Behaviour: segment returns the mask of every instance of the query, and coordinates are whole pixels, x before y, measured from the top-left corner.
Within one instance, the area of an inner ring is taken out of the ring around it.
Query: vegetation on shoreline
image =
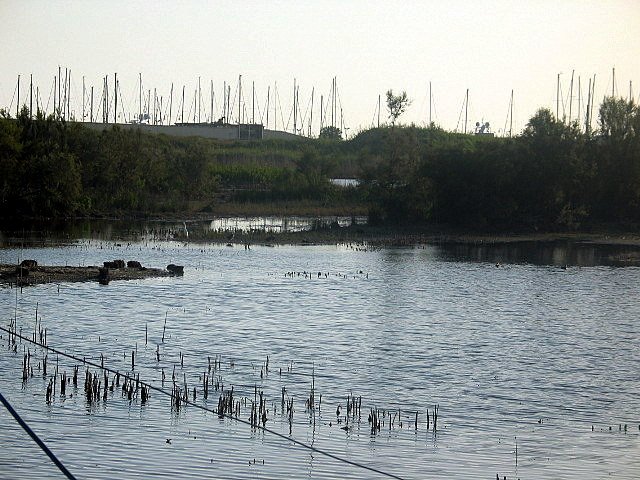
[[[607,97],[600,108],[599,127],[595,132],[583,133],[576,122],[569,124],[557,119],[547,109],[541,109],[531,118],[522,134],[513,138],[500,138],[452,134],[438,129],[398,128],[387,130],[387,140],[375,150],[364,153],[374,160],[365,163],[373,165],[365,179],[372,203],[371,221],[385,223],[443,224],[480,231],[574,231],[604,224],[635,230],[640,222],[640,109],[632,102]]]
[[[197,138],[175,138],[113,128],[98,132],[48,117],[30,118],[25,108],[16,120],[0,113],[0,218],[67,218],[81,216],[210,215],[233,214],[369,214],[372,224],[425,226],[436,224],[476,231],[578,231],[602,224],[633,231],[640,222],[640,111],[634,103],[608,97],[601,106],[597,131],[583,133],[576,123],[568,124],[555,118],[547,109],[536,112],[521,135],[509,139],[446,132],[432,124],[428,129],[394,124],[361,132],[346,142],[327,134],[318,140],[228,142]],[[329,178],[361,178],[362,184],[356,188],[336,187]]]
[[[82,216],[137,216],[181,213],[187,215],[216,211],[220,205],[281,204],[291,207],[297,204],[305,209],[342,210],[347,203],[362,211],[362,198],[356,189],[343,189],[330,183],[330,176],[341,173],[332,156],[332,141],[291,141],[271,140],[256,142],[228,142],[197,138],[174,138],[111,127],[99,132],[85,128],[79,123],[71,123],[39,115],[31,119],[25,108],[16,120],[0,114],[0,218],[66,218]]]

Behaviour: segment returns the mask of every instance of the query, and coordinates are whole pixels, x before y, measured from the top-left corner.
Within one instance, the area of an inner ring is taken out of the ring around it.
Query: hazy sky
[[[271,86],[270,126],[273,126],[273,94],[276,81],[285,123],[291,109],[294,77],[300,86],[299,97],[303,115],[315,86],[314,131],[318,128],[320,95],[329,96],[332,78],[336,76],[345,125],[350,135],[374,122],[379,95],[390,89],[407,92],[414,101],[400,121],[422,124],[428,121],[430,80],[434,101],[433,120],[447,129],[463,128],[460,116],[467,87],[469,91],[469,126],[480,120],[490,121],[494,131],[503,130],[508,117],[510,93],[514,90],[514,130],[520,130],[538,107],[556,108],[556,74],[561,73],[562,90],[567,103],[572,70],[575,70],[573,116],[578,110],[578,75],[585,105],[588,78],[596,74],[596,97],[599,102],[612,85],[612,67],[616,68],[616,83],[621,96],[629,96],[629,81],[633,81],[635,99],[640,93],[640,0],[390,1],[144,1],[62,1],[0,0],[0,107],[15,106],[16,78],[21,73],[22,102],[28,90],[28,74],[32,74],[46,105],[58,66],[72,70],[72,109],[81,117],[82,75],[100,96],[103,76],[117,72],[125,111],[133,113],[138,111],[138,74],[142,72],[144,89],[156,88],[167,106],[171,82],[175,90],[173,113],[179,108],[182,85],[186,85],[188,111],[200,75],[202,84],[202,119],[208,118],[210,81],[215,81],[216,117],[220,116],[223,80],[231,83],[233,97],[241,73],[247,112],[251,117],[251,83],[255,81],[257,100],[262,110],[266,101],[267,87]]]

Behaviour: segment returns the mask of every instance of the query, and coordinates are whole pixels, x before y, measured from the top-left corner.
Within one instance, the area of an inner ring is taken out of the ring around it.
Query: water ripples
[[[136,259],[149,266],[185,264],[185,277],[111,283],[108,287],[88,283],[37,286],[18,293],[17,320],[26,332],[33,328],[36,303],[51,345],[106,365],[123,373],[131,369],[131,351],[137,351],[136,374],[159,388],[163,369],[168,390],[173,369],[192,386],[207,368],[207,358],[221,355],[224,386],[251,398],[256,384],[279,410],[282,385],[296,400],[292,437],[341,456],[407,478],[493,478],[497,472],[510,478],[598,478],[602,477],[633,478],[640,476],[638,423],[640,378],[637,374],[640,302],[637,292],[640,269],[593,266],[563,270],[552,266],[453,261],[446,250],[435,247],[358,252],[341,246],[255,248],[251,250],[170,242],[115,244],[87,241],[58,248],[0,251],[0,262],[11,262],[25,254],[44,264],[97,264],[113,258]],[[2,391],[73,472],[88,478],[283,478],[370,478],[373,473],[309,452],[271,434],[252,430],[246,425],[189,407],[172,414],[169,399],[155,392],[144,407],[115,395],[89,408],[81,391],[46,406],[46,381],[36,377],[21,385],[22,355],[8,352],[5,334],[0,342],[0,384]],[[43,467],[44,457],[2,410],[0,473],[10,478],[27,468],[39,477],[57,476],[53,466]],[[371,436],[365,416],[371,407],[405,410],[404,426]],[[343,431],[334,411],[351,394],[362,397],[363,417],[361,427]],[[303,408],[309,392],[312,367],[323,410],[314,428]],[[16,308],[16,290],[0,289],[0,310],[5,326]],[[439,433],[425,431],[425,413],[440,404]],[[277,414],[266,425],[288,436],[289,424]],[[418,431],[408,425],[414,411],[421,412]],[[60,358],[60,366],[69,372],[74,363]],[[271,372],[260,374],[268,355]],[[218,391],[205,404],[216,407]],[[162,360],[154,360],[158,343]],[[627,434],[617,429],[628,423]],[[166,317],[165,343],[161,342]]]

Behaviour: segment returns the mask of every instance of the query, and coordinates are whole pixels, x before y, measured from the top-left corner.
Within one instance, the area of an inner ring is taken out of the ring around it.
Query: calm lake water
[[[86,369],[80,364],[77,390],[70,386],[62,397],[58,387],[50,405],[46,400],[46,387],[56,367],[69,375],[79,362],[49,353],[47,379],[38,368],[44,354],[40,348],[18,341],[16,354],[9,349],[7,333],[0,332],[0,390],[77,478],[386,478],[356,464],[404,478],[567,478],[640,478],[640,268],[597,265],[607,255],[575,247],[555,256],[471,251],[458,246],[372,249],[360,245],[252,247],[188,244],[148,239],[120,242],[84,239],[58,246],[0,249],[1,264],[32,257],[42,264],[90,265],[113,259],[138,260],[148,266],[185,265],[185,276],[126,282],[45,285],[22,289],[0,288],[1,323],[5,328],[14,317],[25,336],[33,332],[37,312],[50,346],[125,373],[131,373],[131,351],[137,352],[134,372],[140,379],[170,392],[174,374],[179,385],[197,386],[196,404],[215,410],[221,393],[211,386],[208,399],[203,399],[202,374],[208,370],[208,359],[220,358],[219,382],[237,398],[253,400],[256,385],[267,401],[267,428],[339,457],[332,458],[300,446],[267,431],[191,406],[172,409],[170,398],[154,390],[144,406],[139,397],[129,401],[117,386],[104,400],[88,403],[82,387]],[[0,478],[62,478],[59,472],[4,409],[0,408]],[[393,412],[394,422],[373,435],[366,418],[371,407]],[[361,397],[362,416],[345,420],[347,396]],[[304,408],[313,380],[322,402],[315,415]],[[29,351],[35,376],[22,383],[23,351]],[[294,405],[293,421],[281,413],[282,386]],[[432,429],[433,405],[439,405],[437,432]],[[250,408],[243,405],[239,416],[246,421]],[[431,415],[431,429],[426,429],[426,411]]]

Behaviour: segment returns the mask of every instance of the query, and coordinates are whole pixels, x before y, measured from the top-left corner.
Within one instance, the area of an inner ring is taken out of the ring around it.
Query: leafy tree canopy
[[[338,140],[342,140],[342,131],[338,127],[332,126],[326,126],[321,129],[319,135],[319,139]]]
[[[394,95],[393,90],[389,89],[386,94],[386,98],[387,108],[389,112],[389,118],[391,121],[393,127],[399,117],[399,116],[403,114],[412,101],[408,97],[405,91],[398,95]]]

